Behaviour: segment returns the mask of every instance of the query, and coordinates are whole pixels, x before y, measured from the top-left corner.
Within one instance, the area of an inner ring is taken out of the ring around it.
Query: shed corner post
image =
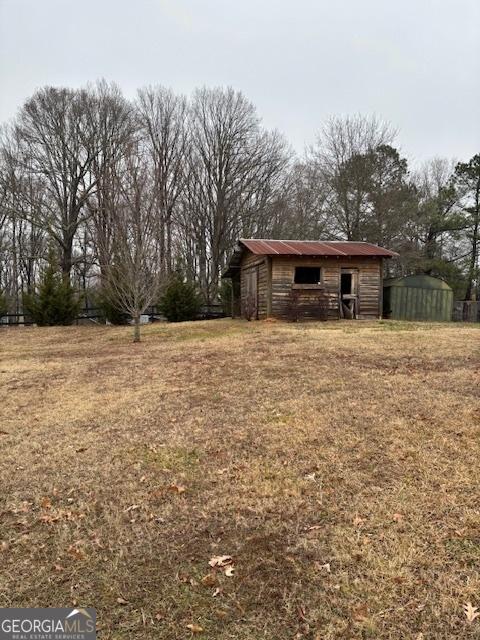
[[[380,258],[379,272],[379,316],[378,316],[380,320],[383,319],[383,288],[384,274],[383,276],[384,270],[384,262],[383,258]]]
[[[272,313],[272,260],[271,256],[265,256],[266,269],[267,275],[267,280],[266,303],[266,316],[267,318],[271,317]]]

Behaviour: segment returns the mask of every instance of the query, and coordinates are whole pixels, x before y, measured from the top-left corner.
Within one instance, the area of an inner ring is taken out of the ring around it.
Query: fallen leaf
[[[220,593],[220,588],[217,587],[214,591],[212,595],[214,596],[212,597],[217,597]]]
[[[464,610],[467,620],[470,624],[474,622],[474,620],[480,616],[480,612],[478,612],[478,607],[474,607],[471,603],[472,602],[468,602],[464,604]]]
[[[132,504],[134,505],[131,505],[124,510],[125,513],[128,512],[135,510],[138,510],[140,507],[140,505],[136,504]]]
[[[235,569],[233,566],[229,565],[225,568],[225,575],[228,577],[233,577],[235,570]]]
[[[75,545],[73,544],[68,547],[68,553],[78,559],[84,559],[85,557],[85,553]]]
[[[205,586],[211,587],[216,585],[217,581],[216,575],[212,574],[207,574],[201,579],[201,583]]]
[[[224,567],[230,564],[232,564],[233,560],[231,556],[227,555],[222,555],[224,556],[215,556],[211,558],[208,564],[212,567]]]
[[[353,524],[355,527],[359,527],[364,523],[364,519],[356,515],[353,520]]]
[[[355,621],[359,621],[360,622],[364,621],[368,619],[368,614],[369,614],[367,605],[365,604],[361,604],[353,608],[352,612],[352,616]]]
[[[59,516],[55,516],[47,514],[40,516],[39,519],[42,522],[49,524],[56,522],[60,519]]]
[[[44,509],[50,509],[52,505],[51,501],[48,497],[44,497],[41,501],[41,507]]]
[[[182,486],[183,485],[171,484],[168,488],[172,491],[173,491],[179,494],[182,494],[186,492],[186,487]]]
[[[216,609],[215,614],[218,618],[223,619],[227,617],[228,615],[227,611],[217,610]]]
[[[330,563],[326,563],[319,565],[320,570],[321,569],[325,569],[328,573],[331,573],[331,567]]]
[[[401,522],[403,519],[403,515],[399,513],[394,513],[393,516],[393,520],[396,522]]]
[[[122,597],[117,597],[117,603],[121,605],[125,605],[129,604],[127,600]]]
[[[202,633],[204,629],[200,625],[196,624],[187,624],[186,627],[188,629],[193,633]]]
[[[305,608],[302,605],[298,605],[297,608],[297,613],[299,618],[304,622],[306,622],[307,621]]]

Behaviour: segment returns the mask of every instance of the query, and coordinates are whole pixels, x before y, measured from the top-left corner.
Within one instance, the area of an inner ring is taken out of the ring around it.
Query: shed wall
[[[385,315],[393,319],[408,320],[450,321],[452,317],[453,301],[453,291],[441,289],[427,289],[415,287],[404,287],[392,286],[385,288],[384,297],[385,301],[384,305]]]
[[[241,293],[241,314],[244,316],[246,299],[246,288],[245,283],[247,273],[254,272],[257,279],[257,312],[259,320],[267,317],[267,260],[265,256],[259,256],[247,251],[242,260],[240,273]]]
[[[378,318],[381,312],[382,270],[382,258],[353,258],[349,259],[273,256],[271,280],[272,286],[271,296],[272,310],[272,316],[284,319],[288,319],[288,304],[296,266],[320,266],[322,282],[325,288],[325,293],[328,298],[328,318],[335,319],[339,318],[339,304],[340,276],[342,268],[358,269],[359,279],[358,295],[359,299],[359,318]]]

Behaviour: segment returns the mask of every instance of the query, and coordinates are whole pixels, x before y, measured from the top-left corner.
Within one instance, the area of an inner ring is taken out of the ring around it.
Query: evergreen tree
[[[476,296],[480,293],[480,269],[479,265],[480,243],[480,154],[476,154],[468,163],[458,163],[455,168],[454,181],[456,186],[461,192],[461,196],[467,232],[467,240],[470,246],[466,276],[466,286],[465,299],[469,300]]]
[[[191,320],[195,319],[200,309],[200,301],[197,293],[195,287],[191,284],[184,281],[179,273],[173,275],[161,298],[159,306],[161,313],[171,322],[177,322]]]
[[[229,280],[222,280],[219,290],[219,295],[222,306],[223,313],[227,316],[232,315],[232,282]]]
[[[48,264],[42,275],[38,290],[33,294],[24,296],[24,307],[27,314],[31,316],[34,322],[39,326],[68,325],[72,323],[80,311],[80,300],[76,295],[68,279],[64,278],[56,266],[52,252],[50,253]]]
[[[7,314],[8,308],[6,298],[4,294],[0,292],[0,318],[3,318],[1,317]]]

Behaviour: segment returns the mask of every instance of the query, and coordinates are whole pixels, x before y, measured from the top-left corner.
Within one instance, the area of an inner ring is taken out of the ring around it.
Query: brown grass
[[[411,638],[479,638],[480,618],[469,624],[462,609],[466,601],[480,607],[479,427],[480,331],[475,326],[345,322],[293,325],[222,320],[148,327],[141,345],[132,345],[128,328],[73,328],[0,330],[0,397],[0,606],[68,606],[74,603],[97,608],[100,639],[189,638],[192,624],[204,628],[198,638],[253,639]],[[207,565],[212,555],[232,555],[235,569],[233,578]]]

